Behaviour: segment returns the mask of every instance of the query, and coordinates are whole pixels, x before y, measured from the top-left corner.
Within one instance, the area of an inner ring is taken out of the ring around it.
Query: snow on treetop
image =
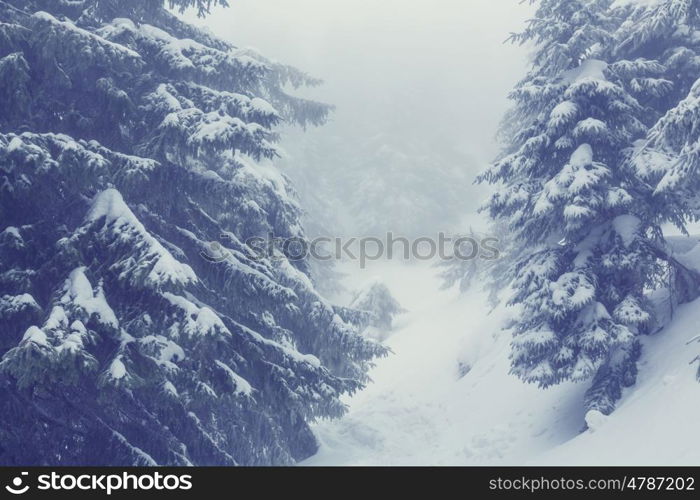
[[[137,28],[135,23],[131,19],[125,18],[114,18],[111,23],[105,24],[101,29],[108,32],[112,32],[114,30],[136,30]]]
[[[259,97],[255,97],[250,100],[251,107],[259,112],[264,114],[275,115],[279,114],[277,110],[267,101]]]
[[[651,314],[642,308],[639,301],[634,297],[628,295],[615,309],[613,314],[616,319],[626,324],[630,324],[632,325],[645,323],[652,319]]]
[[[24,144],[20,137],[18,136],[14,136],[10,141],[6,148],[7,153],[20,149]]]
[[[215,312],[206,306],[200,307],[184,297],[173,294],[169,292],[165,292],[162,296],[173,305],[181,309],[185,312],[184,326],[184,332],[190,335],[206,335],[213,334],[218,332],[230,335],[230,332]]]
[[[32,342],[36,344],[44,346],[48,346],[47,336],[41,329],[36,326],[30,326],[26,331],[23,337],[22,341]]]
[[[638,230],[641,225],[641,222],[639,218],[633,215],[627,214],[621,215],[613,219],[612,223],[615,230],[621,237],[625,246],[629,246],[634,240]]]
[[[98,46],[103,46],[110,49],[114,52],[133,59],[141,60],[140,54],[122,45],[110,41],[91,32],[78,27],[69,20],[61,21],[57,19],[46,11],[39,11],[33,14],[33,19],[50,23],[58,26],[67,32],[75,34],[76,36],[83,37],[89,40],[94,44]]]
[[[239,118],[235,117],[223,116],[216,112],[211,112],[203,115],[195,131],[187,141],[194,143],[210,143],[230,141],[236,136],[244,132],[254,134],[262,129],[260,125],[253,123],[247,124]]]
[[[583,143],[573,152],[569,160],[570,164],[577,167],[581,167],[589,165],[593,162],[593,152],[591,146],[587,143]]]
[[[280,351],[285,355],[299,363],[306,363],[315,368],[321,368],[321,362],[317,357],[312,354],[302,354],[295,348],[264,337],[257,332],[243,325],[239,325],[241,330],[250,336],[258,342],[269,346]]]
[[[157,87],[152,96],[156,97],[166,104],[168,110],[172,112],[181,110],[182,106],[178,100],[169,90],[169,85],[164,83],[160,83]]]
[[[555,281],[550,283],[551,296],[553,304],[559,306],[564,310],[581,308],[580,307],[591,302],[595,296],[595,288],[587,276],[579,272],[568,272],[563,274]]]
[[[647,141],[643,140],[637,140],[634,146],[634,152],[629,160],[631,164],[642,178],[647,179],[660,175],[662,177],[655,189],[655,195],[667,189],[674,188],[677,183],[681,178],[673,168],[675,160],[672,156],[662,151],[647,148]]]
[[[588,79],[605,80],[604,72],[608,65],[606,62],[595,59],[587,59],[581,63],[578,67],[567,71],[562,74],[562,80],[566,83],[570,84],[588,78]]]
[[[579,110],[578,106],[574,101],[566,100],[561,102],[554,107],[550,113],[551,124],[556,126],[557,125],[566,122],[577,114]]]
[[[289,181],[268,159],[262,159],[257,161],[245,154],[235,150],[234,159],[242,167],[235,173],[243,182],[247,177],[251,177],[260,182],[273,188],[280,197],[294,206],[297,206],[297,202],[292,198],[292,191],[288,188]]]
[[[61,299],[62,304],[74,304],[85,310],[88,315],[96,314],[102,322],[116,328],[119,323],[112,309],[108,304],[102,290],[98,288],[96,293],[93,292],[93,288],[85,273],[85,267],[79,267],[72,271],[64,286],[65,293]]]
[[[18,311],[27,307],[36,309],[40,309],[40,307],[32,295],[25,293],[13,296],[9,295],[4,295],[0,297],[0,308],[3,312]]]
[[[249,56],[240,54],[234,49],[224,51],[208,46],[189,38],[178,39],[158,27],[145,23],[138,26],[128,19],[118,18],[97,30],[103,36],[113,38],[125,32],[129,32],[149,42],[158,44],[160,51],[160,55],[172,68],[180,70],[202,70],[209,73],[215,73],[218,65],[222,63],[233,65],[238,65],[266,69],[265,64]]]
[[[289,279],[293,282],[301,284],[305,288],[309,290],[313,290],[314,288],[313,283],[309,277],[304,273],[300,271],[292,265],[287,259],[282,259],[278,261],[277,268]]]
[[[628,192],[622,188],[614,187],[609,189],[606,195],[606,202],[609,207],[617,207],[629,204],[632,200],[632,198]]]
[[[575,166],[568,189],[573,194],[579,194],[583,190],[592,188],[601,182],[601,180],[609,175],[609,170],[605,167],[599,164],[584,163],[576,167]],[[589,166],[594,165],[593,168]]]
[[[86,218],[88,222],[93,223],[104,220],[104,227],[108,227],[122,240],[139,239],[145,244],[140,246],[140,254],[135,267],[133,262],[120,262],[114,265],[123,269],[122,277],[135,272],[140,275],[148,271],[146,275],[147,283],[151,284],[160,285],[171,283],[185,284],[197,281],[197,276],[189,265],[177,261],[167,249],[150,234],[125,203],[119,191],[113,188],[109,188],[96,195]]]
[[[122,355],[118,355],[111,363],[109,369],[109,374],[113,379],[117,380],[121,379],[125,377],[127,373],[126,368],[124,364],[121,359]]]
[[[147,347],[150,352],[151,357],[161,366],[170,371],[178,371],[178,366],[174,363],[186,360],[186,354],[183,348],[172,340],[162,335],[147,335],[137,340],[139,344]]]
[[[75,353],[84,349],[84,339],[87,333],[82,322],[76,320],[71,326],[75,331],[66,336],[61,344],[56,347],[57,352],[67,351]]]
[[[578,137],[583,136],[597,136],[606,133],[608,129],[607,125],[603,121],[590,117],[585,119],[578,122],[573,131],[574,136]]]
[[[577,360],[571,371],[571,379],[574,381],[580,381],[588,379],[602,364],[602,361],[598,359],[593,360],[586,355],[580,355]]]
[[[578,205],[572,203],[565,207],[563,213],[567,221],[569,222],[573,221],[593,215],[593,210],[586,206]]]
[[[68,319],[64,308],[59,305],[55,305],[52,309],[50,314],[48,318],[44,324],[44,328],[48,330],[52,330],[60,328],[65,328],[68,324]]]
[[[555,343],[557,339],[556,334],[549,328],[543,326],[539,328],[527,331],[513,338],[513,345],[517,347],[530,347],[533,345],[543,346]]]
[[[171,382],[166,380],[163,384],[162,388],[165,392],[170,394],[173,396],[177,397],[180,395],[179,394],[176,388]]]
[[[227,365],[219,360],[215,360],[216,365],[224,370],[234,384],[236,394],[242,394],[248,396],[252,394],[253,388],[249,382],[242,377],[236,373]]]
[[[105,223],[109,224],[115,221],[121,221],[135,225],[143,229],[143,227],[131,210],[127,206],[118,190],[110,188],[103,191],[96,196],[87,215],[88,221],[95,221],[103,217],[105,218]]]

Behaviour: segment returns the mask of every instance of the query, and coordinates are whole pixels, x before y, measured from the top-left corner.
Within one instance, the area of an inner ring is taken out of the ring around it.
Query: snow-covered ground
[[[508,373],[509,334],[499,328],[509,311],[499,308],[491,312],[482,294],[464,295],[442,290],[434,268],[426,263],[377,262],[362,272],[350,269],[346,285],[355,289],[371,278],[381,277],[407,312],[396,319],[394,331],[386,342],[395,353],[380,361],[371,373],[374,383],[347,400],[350,410],[341,420],[320,422],[314,426],[321,445],[320,452],[302,465],[361,465],[568,464],[700,464],[700,434],[697,427],[700,410],[700,385],[695,378],[696,365],[689,364],[699,352],[698,343],[686,344],[700,332],[700,302],[681,306],[672,325],[660,334],[644,339],[644,351],[637,385],[627,390],[615,413],[584,430],[583,395],[588,385],[567,383],[545,390],[524,384]]]

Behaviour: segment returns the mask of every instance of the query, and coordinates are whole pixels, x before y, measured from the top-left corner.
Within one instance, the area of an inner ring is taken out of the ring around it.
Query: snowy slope
[[[700,386],[695,377],[697,366],[689,364],[699,352],[698,343],[687,343],[700,332],[700,300],[680,307],[672,324],[658,335],[644,339],[644,350],[637,385],[626,392],[616,411],[602,422],[599,428],[583,433],[570,441],[535,458],[534,462],[554,464],[563,463],[589,465],[605,464],[618,465],[629,464],[700,465],[700,437],[697,426],[700,413]]]
[[[584,431],[583,396],[588,384],[563,384],[543,391],[508,374],[509,335],[499,328],[508,311],[499,308],[490,314],[484,298],[478,294],[460,296],[452,291],[441,291],[434,269],[425,264],[392,263],[378,263],[366,273],[380,276],[409,312],[397,320],[396,332],[387,342],[395,354],[381,361],[371,375],[376,382],[349,400],[350,411],[342,420],[318,423],[314,429],[321,443],[320,451],[303,465],[412,465],[511,464],[536,463],[558,464],[673,463],[700,464],[700,441],[697,437],[697,416],[700,410],[700,386],[695,379],[695,367],[688,364],[698,352],[698,345],[685,345],[696,333],[692,326],[700,322],[700,302],[681,307],[674,325],[660,335],[646,339],[638,385],[625,393],[617,411],[593,430]],[[364,276],[355,274],[352,279],[361,282]]]

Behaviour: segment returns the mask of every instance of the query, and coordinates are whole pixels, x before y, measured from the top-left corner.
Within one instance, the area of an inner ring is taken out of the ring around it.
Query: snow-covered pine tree
[[[287,464],[314,454],[317,444],[306,422],[318,416],[340,416],[345,409],[338,396],[362,387],[368,365],[384,348],[358,334],[356,328],[315,292],[303,261],[293,263],[282,257],[261,259],[242,242],[250,236],[303,236],[299,223],[300,210],[285,177],[272,166],[279,122],[320,124],[329,107],[286,94],[284,88],[318,83],[304,74],[242,50],[182,22],[166,8],[194,7],[202,14],[221,0],[74,0],[4,0],[0,4],[0,251],[0,464],[123,465],[168,464]]]
[[[465,293],[471,290],[483,290],[488,292],[489,303],[494,307],[498,305],[500,301],[499,295],[507,286],[513,273],[510,269],[522,250],[522,246],[511,238],[507,224],[502,221],[492,221],[488,231],[483,233],[475,231],[471,226],[467,234],[455,236],[452,240],[456,245],[458,239],[464,238],[459,244],[459,256],[455,255],[453,247],[451,256],[435,265],[440,269],[440,277],[443,281],[442,289],[450,289],[456,285],[461,293]]]
[[[617,42],[614,34],[630,27],[625,21],[641,12],[633,7],[616,7],[611,0],[541,0],[534,18],[523,32],[512,37],[517,43],[534,42],[536,49],[532,70],[510,95],[516,104],[506,118],[503,129],[507,142],[504,153],[478,180],[499,186],[485,207],[492,218],[506,221],[515,238],[529,251],[520,257],[512,277],[513,295],[510,302],[522,308],[513,328],[512,371],[522,379],[544,387],[564,381],[594,379],[585,401],[587,409],[610,414],[623,387],[634,383],[640,348],[638,336],[655,328],[654,311],[644,291],[655,286],[676,263],[665,253],[659,215],[647,183],[627,157],[636,140],[643,139],[659,112],[650,113],[648,108],[665,99],[669,88],[657,64],[641,59],[630,46]]]
[[[625,26],[623,42],[626,48],[643,57],[647,65],[655,64],[658,75],[667,81],[667,89],[656,104],[655,115],[658,119],[643,141],[638,142],[630,155],[630,162],[653,190],[652,197],[663,220],[673,223],[687,235],[686,224],[700,220],[700,176],[698,168],[700,164],[700,126],[700,40],[697,35],[700,30],[700,4],[692,0],[661,0],[644,8],[639,6],[634,13],[634,22]],[[675,266],[681,270],[674,272],[669,288],[671,305],[695,298],[697,293],[696,284],[685,269]],[[700,380],[700,367],[697,374]]]
[[[368,313],[369,317],[364,319],[362,326],[364,326],[363,335],[382,341],[386,340],[389,336],[393,327],[394,318],[398,315],[407,312],[394,297],[388,287],[380,279],[376,278],[368,283],[356,292],[350,304],[350,309]]]
[[[614,53],[616,57],[609,70],[624,87],[644,108],[644,123],[650,128],[658,128],[658,121],[687,95],[700,72],[700,61],[697,55],[698,43],[693,33],[697,25],[697,7],[692,0],[659,0],[655,2],[641,4],[631,3],[627,6],[626,19],[615,35]],[[630,161],[638,176],[653,190],[667,173],[668,165],[663,155],[649,149],[649,137],[644,137],[629,150]],[[676,200],[685,198],[685,187],[675,182],[668,176],[661,187],[665,193],[657,190],[653,195],[656,199],[655,210],[663,220],[668,220],[683,228],[685,215],[677,212]]]
[[[449,289],[457,285],[461,293],[470,289],[482,276],[485,270],[482,262],[479,262],[478,255],[471,259],[463,258],[461,259],[454,255],[450,255],[447,259],[439,261],[436,266],[440,269],[440,278],[443,280],[442,289]],[[470,239],[462,245],[464,248],[457,249],[462,255],[469,256],[476,250],[471,242],[478,242],[483,236],[474,231],[471,227],[465,235],[458,235],[454,239],[464,237]]]

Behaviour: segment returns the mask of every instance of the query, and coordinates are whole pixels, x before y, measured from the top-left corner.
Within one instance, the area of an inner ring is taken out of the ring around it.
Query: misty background
[[[335,105],[336,109],[327,125],[305,131],[285,130],[283,145],[284,157],[276,163],[291,179],[308,214],[305,223],[309,235],[360,236],[391,232],[410,237],[464,231],[471,225],[482,226],[476,211],[489,188],[472,184],[475,176],[498,152],[495,134],[507,105],[507,92],[526,71],[527,49],[504,43],[510,32],[521,30],[531,7],[517,1],[399,0],[232,0],[229,8],[216,8],[208,18],[198,19],[190,12],[187,18],[241,47],[251,47],[267,57],[294,66],[324,80],[323,86],[306,91],[304,96]]]

